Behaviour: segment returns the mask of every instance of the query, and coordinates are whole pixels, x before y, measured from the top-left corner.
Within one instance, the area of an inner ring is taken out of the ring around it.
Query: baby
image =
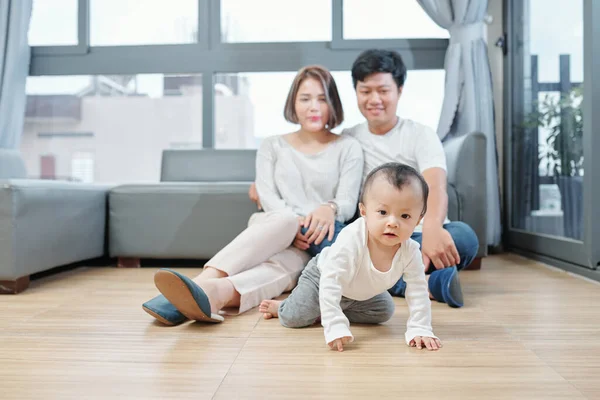
[[[371,171],[364,182],[359,207],[361,217],[343,229],[335,242],[310,261],[300,277],[297,286],[284,301],[264,300],[259,307],[265,318],[278,317],[283,326],[293,328],[310,326],[320,318],[324,328],[325,340],[331,349],[342,351],[344,346],[354,340],[349,328],[350,323],[376,324],[385,322],[393,316],[395,306],[391,296],[387,291],[403,276],[407,286],[405,296],[410,314],[408,319],[405,337],[407,344],[420,349],[424,346],[431,351],[441,348],[440,340],[433,334],[431,324],[431,304],[419,245],[409,237],[425,214],[428,195],[428,187],[424,179],[414,168],[398,163],[387,163]]]

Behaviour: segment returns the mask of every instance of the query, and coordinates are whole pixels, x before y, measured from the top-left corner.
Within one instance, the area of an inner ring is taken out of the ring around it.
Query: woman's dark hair
[[[354,62],[351,70],[354,88],[356,89],[357,83],[360,81],[364,82],[369,75],[376,73],[391,73],[392,76],[398,87],[402,87],[405,82],[407,74],[407,70],[399,53],[394,51],[378,49],[372,49],[362,52]]]
[[[344,119],[344,114],[342,105],[335,81],[330,72],[324,67],[316,65],[311,65],[300,69],[295,78],[288,94],[284,109],[284,118],[289,122],[298,124],[298,119],[295,108],[295,102],[300,86],[304,80],[311,78],[316,80],[322,84],[325,95],[325,99],[329,109],[329,119],[327,122],[327,129],[333,129],[342,123]]]

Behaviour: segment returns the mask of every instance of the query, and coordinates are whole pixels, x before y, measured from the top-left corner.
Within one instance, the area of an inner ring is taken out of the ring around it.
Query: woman
[[[332,243],[345,222],[354,215],[359,193],[363,166],[363,151],[355,139],[330,132],[343,121],[343,110],[335,82],[329,71],[319,66],[308,66],[300,70],[294,80],[286,100],[284,115],[287,121],[301,125],[299,130],[289,134],[269,137],[264,139],[257,153],[256,168],[256,188],[264,212],[255,213],[250,218],[247,229],[205,264],[203,272],[192,280],[174,271],[162,269],[155,274],[155,284],[162,294],[144,304],[144,310],[166,325],[177,325],[189,319],[214,322],[222,322],[223,318],[219,313],[220,309],[235,307],[242,313],[258,305],[262,299],[276,297],[294,287],[303,268],[310,258]]]

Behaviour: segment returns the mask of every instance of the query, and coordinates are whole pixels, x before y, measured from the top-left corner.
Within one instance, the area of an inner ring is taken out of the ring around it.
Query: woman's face
[[[317,132],[326,129],[326,125],[329,119],[329,115],[330,111],[327,103],[324,89],[320,81],[312,78],[308,78],[303,80],[299,87],[296,97],[295,104],[296,115],[299,123],[304,130],[312,132]]]

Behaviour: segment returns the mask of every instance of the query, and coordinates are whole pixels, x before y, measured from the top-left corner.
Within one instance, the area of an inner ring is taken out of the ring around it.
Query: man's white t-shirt
[[[414,121],[398,117],[398,123],[386,134],[380,135],[371,133],[366,122],[344,130],[343,134],[351,136],[358,140],[363,150],[364,156],[363,183],[367,175],[375,168],[387,162],[399,162],[410,166],[421,172],[436,167],[447,171],[445,153],[441,141],[433,129]],[[419,225],[415,231],[420,231],[423,225]],[[451,222],[446,218],[445,223]]]

